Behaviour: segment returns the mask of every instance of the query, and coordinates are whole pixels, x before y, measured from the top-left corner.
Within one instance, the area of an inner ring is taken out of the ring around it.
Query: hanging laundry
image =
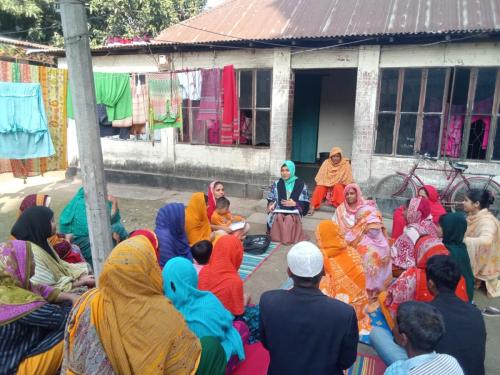
[[[239,119],[238,98],[235,75],[234,66],[232,65],[228,65],[223,68],[222,79],[222,95],[223,111],[221,133],[221,145],[231,145],[237,143],[240,135],[240,129],[238,119]]]
[[[149,96],[149,122],[153,129],[160,129],[170,127],[181,128],[183,123],[182,114],[182,98],[178,79],[176,73],[168,72],[170,73],[149,73],[147,76],[147,81]]]
[[[221,109],[220,104],[220,90],[221,86],[220,71],[219,67],[212,69],[205,69],[201,71],[202,78],[201,91],[200,105],[197,120],[199,124],[201,123],[206,125],[208,136],[208,144],[219,144],[220,140],[220,113]]]
[[[133,106],[132,113],[133,113],[132,126],[130,133],[136,135],[145,133],[145,128],[148,116],[148,91],[146,83],[146,76],[143,74],[132,74],[132,102]]]
[[[55,152],[49,131],[45,110],[43,105],[41,88],[40,84],[16,83],[10,83],[0,82],[0,157],[12,159],[22,159],[52,156]]]
[[[93,73],[94,79],[96,98],[96,103],[106,105],[106,109],[109,121],[122,120],[126,120],[130,119],[130,127],[132,119],[132,97],[129,74],[123,73],[104,73],[97,72]],[[74,118],[73,109],[70,90],[68,90],[68,118]]]
[[[183,99],[196,100],[200,100],[201,94],[201,83],[202,81],[201,70],[197,70],[193,71],[183,72],[178,72],[177,74],[179,81],[181,89],[182,97]]]

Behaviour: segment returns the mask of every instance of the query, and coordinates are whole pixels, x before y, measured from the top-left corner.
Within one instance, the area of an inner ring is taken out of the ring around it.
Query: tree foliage
[[[206,4],[206,0],[86,0],[91,43],[94,46],[103,45],[109,36],[117,36],[126,38],[148,35],[154,37],[162,30],[169,26],[198,14]],[[61,23],[55,0],[0,0],[0,36],[26,40],[39,43],[57,45],[59,46],[63,44]]]

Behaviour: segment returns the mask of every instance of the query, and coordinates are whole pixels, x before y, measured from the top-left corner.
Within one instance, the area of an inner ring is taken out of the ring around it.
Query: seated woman
[[[85,198],[83,186],[76,194],[63,210],[60,217],[60,231],[66,234],[71,233],[74,237],[74,243],[78,245],[86,261],[92,265],[92,257],[85,203]],[[112,237],[115,244],[127,238],[128,234],[121,222],[120,212],[117,199],[112,196],[108,196],[108,207],[111,218]]]
[[[198,289],[198,276],[192,263],[186,259],[181,257],[177,257],[169,260],[165,266],[162,273],[163,279],[163,287],[165,295],[170,299],[176,308],[183,316],[190,330],[199,338],[209,336],[217,338],[223,346],[226,356],[227,361],[234,355],[238,356],[239,360],[243,360],[245,356],[241,337],[237,330],[233,327],[233,316],[211,292],[202,291]]]
[[[11,234],[15,239],[32,242],[31,247],[34,255],[35,265],[35,273],[31,280],[35,283],[48,285],[64,292],[68,292],[81,287],[95,287],[95,281],[93,276],[88,275],[89,270],[86,263],[71,264],[61,260],[57,254],[47,241],[55,232],[54,214],[49,208],[36,206],[25,210],[12,227]]]
[[[429,202],[432,218],[433,222],[437,225],[440,217],[446,213],[446,211],[439,201],[439,195],[435,187],[431,185],[423,185],[418,191],[418,196],[427,199]],[[401,206],[394,211],[393,217],[392,238],[396,239],[403,233],[404,229],[407,224],[404,214],[405,207]]]
[[[304,233],[302,227],[301,217],[307,213],[309,208],[309,197],[306,184],[295,175],[295,164],[288,160],[283,163],[280,170],[281,178],[273,183],[270,188],[267,198],[267,210],[268,214],[267,225],[273,241],[280,242],[284,244],[292,244],[309,239]],[[289,214],[285,212],[294,211]]]
[[[354,227],[356,219],[355,216],[358,209],[361,206],[368,203],[363,197],[360,187],[355,183],[351,183],[346,186],[343,192],[345,200],[338,206],[332,218],[333,221],[338,224],[339,228],[341,232],[344,236]]]
[[[329,158],[323,162],[315,178],[316,183],[316,187],[314,190],[311,203],[311,209],[310,213],[313,214],[315,210],[319,208],[324,198],[330,196],[329,203],[335,207],[338,207],[344,200],[344,190],[345,186],[353,182],[352,172],[350,162],[350,161],[342,156],[342,151],[339,147],[335,147],[330,151]]]
[[[393,268],[396,277],[404,270],[415,266],[415,244],[420,237],[424,235],[429,235],[433,237],[438,237],[437,227],[434,224],[430,215],[430,206],[428,200],[421,197],[412,198],[408,203],[408,206],[404,213],[407,224],[402,235],[399,236],[391,248],[391,253]]]
[[[209,185],[208,190],[207,215],[210,221],[213,213],[214,213],[216,206],[216,201],[220,198],[225,196],[224,186],[222,182],[218,181],[214,181]],[[212,227],[213,230],[223,229],[222,228],[218,228]]]
[[[201,192],[197,192],[192,195],[185,209],[185,231],[189,246],[191,246],[198,242],[203,240],[214,241],[216,237],[226,234],[224,230],[219,230],[212,232],[207,213],[206,196]]]
[[[316,230],[316,237],[318,246],[323,253],[325,260],[324,264],[325,274],[320,283],[320,288],[324,294],[353,306],[356,312],[360,334],[367,335],[371,329],[370,319],[366,313],[366,309],[368,305],[368,297],[366,291],[366,282],[361,259],[356,250],[348,246],[341,233],[338,225],[330,220],[322,220]]]
[[[192,262],[193,260],[185,229],[185,209],[183,204],[179,203],[170,203],[160,209],[156,218],[156,225],[155,232],[159,242],[160,256],[159,265],[163,268],[167,261],[172,258],[180,256],[187,258]]]
[[[218,360],[217,372],[207,372],[220,374],[226,366],[223,346],[216,347],[212,343],[205,347],[188,328],[182,316],[164,295],[161,273],[155,253],[154,246],[146,236],[138,235],[121,242],[112,251],[105,263],[99,281],[99,287],[88,292],[82,296],[71,312],[65,335],[64,354],[62,373],[71,375],[78,374],[94,375],[101,374],[170,374],[176,375],[195,374],[197,367],[205,369],[207,358],[200,357],[201,351],[206,349],[208,354],[213,348],[212,365]]]
[[[443,243],[446,247],[456,262],[464,279],[465,279],[469,300],[472,301],[474,293],[474,275],[472,271],[470,259],[465,245],[463,241],[467,228],[467,222],[463,213],[456,212],[447,214],[440,217],[439,223],[442,234]]]
[[[258,318],[258,306],[247,306],[250,302],[250,296],[244,293],[243,282],[238,272],[243,260],[243,247],[241,242],[235,236],[222,236],[215,244],[208,264],[202,268],[199,274],[198,289],[212,292],[220,301],[226,309],[238,319],[244,321],[248,326],[251,332],[250,343],[257,341],[259,337]]]
[[[398,306],[404,302],[414,300],[428,302],[434,298],[427,288],[426,267],[427,261],[435,255],[449,255],[449,252],[440,239],[429,235],[424,235],[418,239],[415,245],[414,257],[413,261],[414,265],[410,267],[399,276],[390,286],[387,290],[379,295],[379,299],[381,310],[385,317],[390,327],[393,328]],[[465,301],[469,301],[466,289],[465,279],[462,276],[455,293],[458,297]]]
[[[72,235],[70,234],[63,235],[65,234],[56,233],[48,239],[49,243],[57,253],[61,259],[69,263],[80,263],[85,262],[77,245],[71,243]],[[18,217],[28,208],[38,206],[50,207],[51,197],[47,195],[36,194],[32,194],[25,197],[21,203]]]
[[[14,240],[0,244],[0,374],[43,374],[47,375],[58,374],[62,362],[64,329],[70,307],[59,306],[54,303],[72,303],[78,297],[69,293],[65,293],[51,287],[31,283],[30,279],[33,275],[33,266],[34,259],[29,242]]]
[[[366,287],[369,297],[370,303],[376,303],[378,294],[384,290],[392,280],[392,271],[391,252],[387,237],[380,212],[374,206],[364,205],[359,208],[356,214],[356,223],[352,230],[345,237],[349,245],[357,249],[363,260],[363,266],[366,278]]]
[[[494,203],[494,198],[487,190],[471,189],[467,194],[464,201],[464,210],[468,213],[467,220],[468,225],[464,240],[471,262],[473,273],[476,279],[476,285],[478,288],[483,281],[486,285],[487,294],[491,297],[500,297],[500,226],[499,222],[496,218],[489,210],[490,205]]]

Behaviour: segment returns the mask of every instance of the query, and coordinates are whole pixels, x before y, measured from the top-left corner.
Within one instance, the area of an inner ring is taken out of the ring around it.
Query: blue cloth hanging
[[[55,152],[48,127],[48,124],[42,99],[41,87],[39,83],[16,83],[0,82],[0,158],[15,159],[24,159],[46,157],[56,154]]]

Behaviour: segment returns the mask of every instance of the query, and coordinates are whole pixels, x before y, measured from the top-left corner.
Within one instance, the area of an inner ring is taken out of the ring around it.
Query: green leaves
[[[130,38],[147,34],[154,37],[162,30],[175,23],[182,21],[199,13],[206,4],[206,0],[86,0],[92,47],[104,45],[107,37],[114,36],[125,38]],[[60,17],[55,8],[55,0],[0,0],[0,35],[29,41],[58,46],[62,46],[63,42]]]

